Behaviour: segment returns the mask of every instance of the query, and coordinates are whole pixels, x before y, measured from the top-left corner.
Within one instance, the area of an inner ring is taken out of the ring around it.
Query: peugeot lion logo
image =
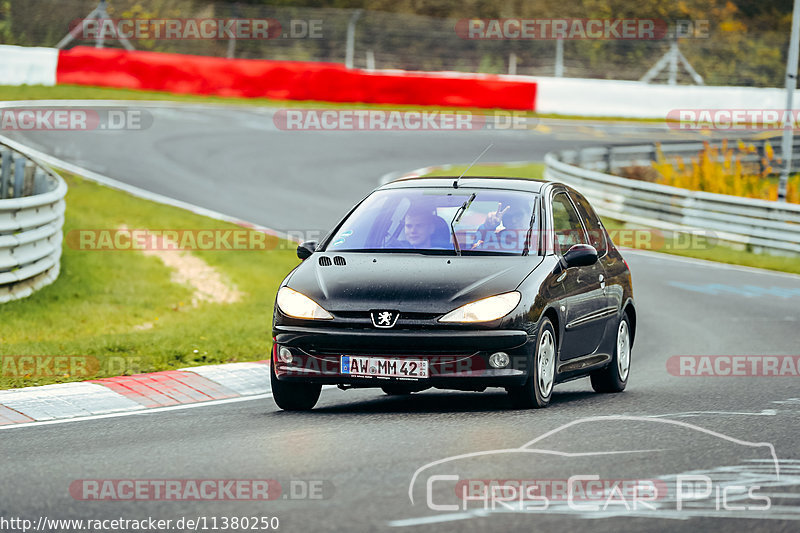
[[[399,312],[389,311],[371,311],[371,318],[374,326],[378,328],[392,328],[395,324],[399,316]]]

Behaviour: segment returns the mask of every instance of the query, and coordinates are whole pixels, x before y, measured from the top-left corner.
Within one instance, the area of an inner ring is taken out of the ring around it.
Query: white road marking
[[[0,430],[6,430],[24,427],[40,426],[110,418],[117,418],[126,416],[143,415],[179,410],[218,405],[270,398],[273,393],[267,393],[253,396],[225,399],[163,407],[153,408],[147,408],[143,406],[140,410],[106,414],[51,420],[12,424],[0,426]]]
[[[112,418],[116,418],[137,415],[143,415],[210,406],[214,406],[270,398],[274,395],[270,391],[269,393],[233,398],[200,402],[196,403],[154,408],[143,407],[139,410],[122,412],[78,417],[61,419],[29,422],[24,423],[12,424],[0,426],[0,430],[6,430],[24,427],[40,426]],[[332,385],[326,385],[322,387],[323,391],[338,388]]]
[[[686,417],[708,415],[731,415],[754,416],[774,416],[778,414],[778,411],[774,409],[765,409],[758,413],[754,412],[739,412],[717,411],[694,411],[656,415],[648,415],[649,418],[674,417]]]

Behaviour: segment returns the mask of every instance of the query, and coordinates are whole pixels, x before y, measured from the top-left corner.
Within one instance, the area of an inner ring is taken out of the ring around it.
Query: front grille
[[[415,356],[419,357],[428,356],[440,357],[444,356],[457,359],[466,358],[476,355],[482,352],[475,352],[469,355],[462,349],[446,350],[448,349],[427,349],[423,350],[418,348],[410,347],[385,347],[377,348],[371,347],[365,348],[345,346],[335,349],[321,349],[305,348],[303,351],[312,356],[330,359],[337,358],[343,355],[359,355],[376,357],[387,356]]]
[[[401,312],[398,319],[398,323],[405,321],[428,321],[433,320],[439,316],[439,314],[435,313]],[[369,311],[338,311],[331,314],[336,318],[367,321],[371,323],[371,316]]]

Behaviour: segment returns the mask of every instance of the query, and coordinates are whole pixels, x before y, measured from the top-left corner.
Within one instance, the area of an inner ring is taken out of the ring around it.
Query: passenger
[[[530,220],[526,220],[525,210],[508,204],[504,209],[502,202],[498,202],[497,210],[488,213],[485,221],[477,230],[477,241],[472,249],[487,249],[514,252],[518,252],[523,249],[528,230]],[[502,221],[503,228],[498,230]]]

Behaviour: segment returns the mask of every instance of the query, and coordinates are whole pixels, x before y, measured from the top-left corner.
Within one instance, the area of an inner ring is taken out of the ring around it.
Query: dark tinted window
[[[561,192],[556,194],[553,198],[552,205],[554,226],[554,230],[556,241],[556,252],[562,255],[566,253],[570,247],[576,244],[590,244],[586,236],[579,216],[569,199],[566,193]]]
[[[400,251],[407,250],[437,252],[455,252],[450,225],[452,221],[461,253],[465,254],[522,255],[528,240],[537,196],[530,192],[495,189],[469,189],[462,187],[457,189],[443,188],[401,188],[376,191],[361,203],[342,224],[327,246],[326,251]],[[531,253],[537,253],[535,241]]]
[[[575,203],[580,214],[583,218],[587,230],[589,234],[590,244],[596,248],[600,257],[607,252],[607,247],[605,231],[599,218],[587,200],[581,195],[577,193],[571,192],[570,195]]]

